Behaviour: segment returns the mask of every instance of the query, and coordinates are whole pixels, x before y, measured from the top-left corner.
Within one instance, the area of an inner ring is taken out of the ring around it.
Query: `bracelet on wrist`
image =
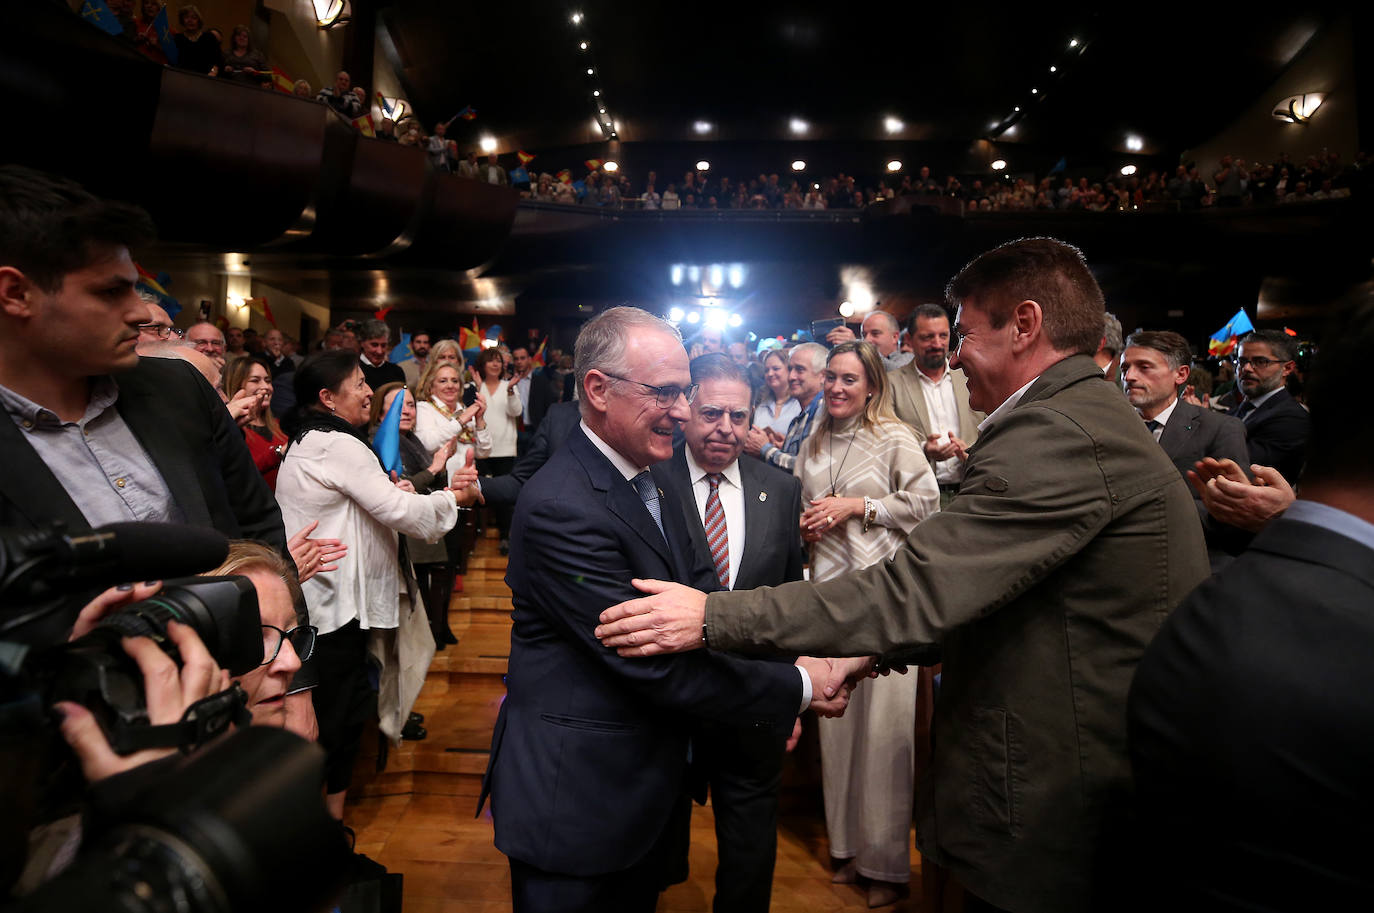
[[[877,507],[876,502],[868,497],[863,497],[863,503],[864,507],[863,512],[862,529],[864,533],[868,532],[876,519],[876,511]]]

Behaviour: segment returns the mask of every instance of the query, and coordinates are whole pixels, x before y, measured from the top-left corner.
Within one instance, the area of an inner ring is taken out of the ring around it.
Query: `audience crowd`
[[[685,423],[684,492],[700,488],[696,520],[706,525],[700,561],[724,590],[739,580],[742,564],[717,535],[746,516],[744,502],[718,496],[739,482],[738,460],[780,492],[800,481],[795,503],[776,496],[777,537],[802,539],[810,549],[811,578],[835,589],[896,554],[963,497],[994,513],[1018,491],[1014,465],[961,491],[979,436],[1027,426],[1005,415],[1031,383],[1005,400],[988,396],[1002,356],[973,287],[964,289],[957,323],[943,305],[925,304],[910,314],[871,313],[854,329],[757,353],[713,328],[671,346],[671,364],[691,362],[691,381],[621,376],[586,352],[550,349],[539,366],[526,345],[488,347],[468,365],[455,342],[413,333],[410,358],[393,363],[394,331],[379,319],[339,325],[307,357],[289,335],[197,323],[183,334],[157,305],[136,296],[126,246],[139,241],[147,219],[127,206],[99,203],[73,184],[6,168],[0,227],[1,398],[13,421],[3,443],[10,467],[33,447],[58,468],[89,523],[178,517],[269,543],[234,553],[265,593],[264,626],[272,654],[250,689],[262,694],[262,717],[285,726],[294,718],[286,696],[311,692],[320,741],[329,753],[326,790],[331,811],[339,818],[364,720],[376,713],[388,737],[424,737],[410,708],[433,651],[452,641],[446,610],[472,543],[462,532],[490,489],[528,478],[578,427],[560,404],[607,396],[617,380],[657,407],[648,447],[661,460],[672,430]],[[1293,501],[1313,424],[1298,392],[1296,341],[1280,331],[1256,330],[1215,368],[1230,389],[1211,385],[1185,340],[1164,328],[1122,336],[1119,322],[1101,310],[1100,291],[1090,325],[1075,325],[1078,350],[1065,363],[1093,381],[1091,401],[1065,400],[1084,422],[1109,412],[1132,449],[1158,442],[1149,484],[1192,491],[1170,547],[1206,540],[1208,554],[1189,556],[1222,574]],[[1098,187],[1085,179],[984,186],[921,174],[862,191],[844,174],[807,190],[771,175],[734,183],[691,172],[662,188],[652,172],[639,199],[645,207],[847,208],[906,193],[956,195],[981,208],[1129,208],[1151,202],[1229,206],[1346,192],[1368,180],[1364,156],[1346,168],[1329,156],[1254,167],[1226,158],[1206,193],[1196,168]],[[871,906],[889,905],[906,891],[917,688],[915,674],[859,685],[847,719],[826,722],[821,737],[827,822],[838,882],[865,881]],[[138,401],[144,374],[186,430],[177,438],[208,449],[175,457],[215,475],[200,485],[217,499],[194,515],[182,509],[180,482],[159,477],[167,455],[140,455],[122,415]],[[186,55],[224,76],[257,72],[244,32],[229,55],[209,46],[194,6],[180,11]],[[996,768],[963,773],[959,783],[988,793],[987,815],[1011,815],[1000,839],[1049,824],[1015,817],[1018,785]],[[52,218],[92,263],[34,255],[15,228]],[[987,706],[978,725],[995,717],[1002,765],[1041,747],[1010,710]],[[972,604],[958,610],[990,614],[968,628],[1034,623],[1022,595],[1012,606]],[[1081,524],[1122,523],[1118,495],[1139,496],[1123,462],[1099,472],[1113,488],[1112,509]],[[593,172],[584,185],[605,206],[628,200],[628,177]],[[493,508],[488,521],[524,561],[521,512]],[[348,116],[364,101],[342,72],[319,99]],[[383,417],[400,397],[398,469],[382,456]],[[1014,885],[974,874],[967,884],[1021,909]],[[98,302],[65,279],[84,270],[113,276]],[[122,445],[133,462],[131,496],[106,462]],[[657,514],[665,482],[640,492],[660,531],[681,521]],[[73,448],[63,429],[79,424],[102,445]],[[557,187],[541,174],[530,196],[557,200]],[[1125,706],[1090,709],[1124,730]],[[1034,336],[1041,328],[1022,301],[1013,315]],[[1027,881],[1065,890],[1053,871],[1037,871]],[[446,158],[452,149],[439,128],[429,153]],[[53,198],[87,221],[41,210]],[[72,343],[61,322],[81,322],[86,338]],[[725,634],[700,624],[693,646]],[[18,522],[24,511],[4,500],[3,522]],[[761,792],[776,814],[776,778]],[[1102,768],[1124,777],[1123,755]],[[804,701],[824,699],[808,677]],[[963,701],[962,680],[941,700]],[[316,666],[312,681],[299,674],[306,658]],[[800,578],[794,567],[768,583]],[[616,432],[614,408],[602,430]]]

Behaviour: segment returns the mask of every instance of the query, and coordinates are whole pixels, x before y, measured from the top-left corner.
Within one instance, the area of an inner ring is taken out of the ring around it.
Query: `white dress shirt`
[[[522,405],[519,393],[508,393],[508,382],[504,379],[499,381],[495,391],[489,390],[484,380],[479,383],[479,389],[488,402],[484,416],[486,425],[491,435],[491,456],[496,458],[517,456],[517,432],[516,419],[522,415]]]
[[[928,427],[932,437],[949,433],[957,435],[959,428],[958,407],[950,371],[946,364],[938,381],[934,381],[918,368],[916,374],[923,388],[923,394],[927,409]],[[933,469],[938,483],[946,484],[959,483],[962,479],[962,462],[957,456],[935,462]]]
[[[1003,416],[1014,409],[1031,385],[1035,383],[1039,375],[1014,392],[979,424],[979,432],[983,432]]]
[[[718,495],[725,517],[729,559],[729,588],[733,590],[745,544],[746,529],[745,524],[744,496],[738,463],[737,459],[722,471],[722,480],[718,487]],[[706,506],[710,491],[710,484],[706,477],[709,473],[698,464],[689,448],[683,448],[698,515],[705,529]]]
[[[474,421],[465,426],[459,422],[455,414],[445,414],[447,408],[434,401],[417,403],[415,434],[425,448],[432,454],[453,438],[468,430],[472,431],[474,441],[472,445],[460,441],[445,467],[450,477],[465,464],[468,449],[475,449],[475,459],[485,459],[491,455],[492,439],[488,428],[476,429]]]
[[[446,489],[423,495],[400,491],[387,477],[371,449],[356,437],[342,432],[310,431],[288,450],[279,472],[276,493],[286,527],[299,530],[317,519],[316,538],[336,538],[347,544],[349,552],[336,571],[316,575],[302,585],[312,622],[321,634],[333,633],[356,617],[363,629],[398,627],[399,596],[403,586],[399,568],[397,532],[432,543],[439,540],[457,521],[458,511],[453,494]]]
[[[1173,401],[1166,408],[1156,415],[1150,420],[1144,420],[1142,415],[1142,420],[1147,421],[1154,421],[1158,423],[1159,427],[1150,430],[1155,440],[1159,441],[1162,435],[1164,428],[1167,424],[1179,401],[1176,396]]]

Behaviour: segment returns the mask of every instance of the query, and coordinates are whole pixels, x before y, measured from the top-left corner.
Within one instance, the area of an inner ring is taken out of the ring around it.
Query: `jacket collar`
[[[622,472],[592,441],[580,425],[570,436],[566,445],[584,469],[593,488],[604,494],[607,509],[628,526],[672,568],[677,568],[667,542],[635,489]],[[672,513],[660,488],[660,507],[665,531],[673,527],[669,520]]]

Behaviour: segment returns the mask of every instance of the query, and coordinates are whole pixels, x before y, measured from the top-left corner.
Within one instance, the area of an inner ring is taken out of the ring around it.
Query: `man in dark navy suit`
[[[497,722],[483,795],[491,794],[497,846],[510,858],[514,911],[651,911],[670,873],[675,817],[684,814],[689,732],[694,720],[709,719],[785,738],[814,693],[819,699],[831,670],[828,661],[803,658],[796,665],[744,660],[713,651],[649,661],[623,659],[592,636],[600,611],[635,594],[631,580],[658,576],[718,589],[715,571],[705,562],[696,562],[681,510],[654,482],[647,467],[671,456],[673,431],[689,417],[688,404],[694,393],[685,352],[672,326],[635,308],[612,308],[584,327],[576,346],[576,373],[582,392],[580,426],[520,493],[514,520],[508,576],[514,607],[507,696]],[[839,711],[843,697],[818,710]]]
[[[675,448],[672,458],[654,467],[653,476],[680,507],[695,555],[712,566],[720,588],[749,589],[801,579],[804,560],[800,535],[801,483],[793,476],[756,459],[739,460],[751,423],[751,389],[746,371],[724,354],[707,354],[691,361],[691,379],[698,387],[684,431],[684,441]],[[694,778],[701,786],[697,798],[702,802],[709,784],[718,846],[714,909],[720,913],[768,913],[776,851],[778,793],[787,738],[771,731],[745,730],[706,720],[693,736]]]
[[[1311,443],[1299,498],[1262,529],[1247,552],[1190,594],[1167,620],[1138,666],[1128,699],[1128,731],[1142,846],[1169,844],[1171,863],[1148,880],[1160,897],[1145,897],[1143,907],[1219,911],[1367,909],[1374,885],[1367,840],[1374,804],[1368,773],[1374,766],[1374,558],[1374,431],[1360,382],[1374,339],[1374,299],[1367,299],[1332,324],[1340,330],[1324,342],[1311,389]]]
[[[1244,399],[1229,414],[1241,419],[1246,425],[1250,463],[1276,467],[1290,484],[1296,485],[1302,468],[1310,422],[1307,411],[1286,391],[1285,380],[1296,368],[1296,341],[1279,330],[1256,330],[1241,339],[1235,360],[1238,387]]]

